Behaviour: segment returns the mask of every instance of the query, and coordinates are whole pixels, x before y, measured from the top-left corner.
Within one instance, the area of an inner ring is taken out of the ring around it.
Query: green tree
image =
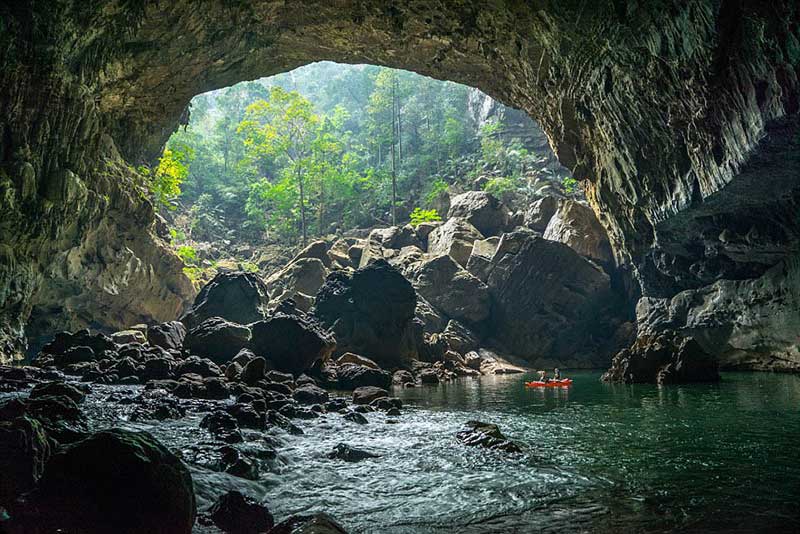
[[[302,243],[307,243],[307,229],[305,195],[305,175],[311,162],[312,146],[316,133],[316,129],[320,119],[314,112],[311,103],[296,91],[288,92],[280,87],[273,87],[270,91],[269,100],[258,100],[247,107],[245,118],[236,130],[244,135],[244,143],[248,156],[254,160],[262,160],[268,158],[285,158],[288,163],[287,168],[295,178],[299,193],[299,206],[301,217]]]

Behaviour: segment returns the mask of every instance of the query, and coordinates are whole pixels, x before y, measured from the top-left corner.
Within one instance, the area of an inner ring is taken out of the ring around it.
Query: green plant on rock
[[[411,212],[410,217],[410,224],[415,227],[423,223],[428,222],[436,222],[442,220],[436,209],[425,210],[418,207]]]
[[[574,178],[570,176],[562,178],[562,185],[566,193],[573,194],[577,192],[578,188],[578,181]]]
[[[186,265],[196,265],[198,260],[197,253],[195,248],[189,245],[183,245],[177,248],[176,253]]]
[[[496,177],[488,180],[483,186],[483,190],[501,199],[505,199],[510,194],[517,190],[517,185],[514,179],[510,177]]]

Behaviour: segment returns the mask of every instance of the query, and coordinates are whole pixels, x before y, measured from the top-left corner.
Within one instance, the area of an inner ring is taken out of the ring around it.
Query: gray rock
[[[509,225],[509,210],[502,202],[489,193],[482,191],[469,191],[452,198],[448,214],[449,219],[458,217],[466,220],[480,232],[486,236],[498,235],[507,229]]]
[[[472,225],[463,218],[452,218],[432,231],[428,238],[428,253],[435,256],[448,255],[454,259],[460,266],[465,267],[471,254],[474,241],[484,239],[483,235]]]

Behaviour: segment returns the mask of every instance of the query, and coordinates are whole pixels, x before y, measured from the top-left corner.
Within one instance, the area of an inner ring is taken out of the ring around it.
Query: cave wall
[[[316,60],[381,64],[469,84],[528,113],[541,124],[561,162],[585,183],[587,196],[609,234],[618,264],[627,275],[629,297],[668,298],[724,280],[755,279],[791,255],[798,245],[798,221],[790,216],[798,200],[797,132],[800,59],[800,8],[790,0],[769,2],[664,0],[647,2],[560,0],[525,3],[509,1],[266,1],[82,2],[58,0],[50,3],[0,7],[4,22],[0,43],[7,75],[0,83],[2,159],[6,197],[52,208],[15,208],[16,220],[0,228],[3,269],[0,273],[0,304],[7,332],[16,333],[38,294],[50,294],[66,277],[47,273],[44,260],[73,249],[103,249],[81,242],[115,213],[141,213],[135,232],[118,221],[119,234],[139,236],[133,256],[166,260],[168,255],[147,253],[162,246],[154,233],[152,208],[134,193],[136,174],[103,175],[102,161],[137,163],[152,161],[183,116],[192,95],[279,72]],[[180,300],[183,282],[172,276],[155,277],[171,283],[150,285],[146,294]],[[87,200],[78,202],[68,196],[79,181],[85,186]],[[91,277],[72,286],[97,294],[98,283]],[[91,258],[77,263],[76,273],[91,272]],[[125,316],[111,298],[108,311]],[[48,200],[49,189],[68,193]],[[748,163],[760,161],[763,169],[748,170]],[[173,272],[156,262],[153,272]],[[104,244],[112,248],[120,242],[109,237]],[[764,233],[772,242],[762,247]]]

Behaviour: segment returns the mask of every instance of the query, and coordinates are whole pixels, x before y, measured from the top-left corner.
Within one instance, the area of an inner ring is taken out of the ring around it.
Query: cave
[[[788,0],[767,3],[724,0],[641,2],[612,1],[506,2],[341,1],[337,2],[206,1],[86,3],[64,0],[50,3],[9,3],[0,7],[0,333],[0,363],[16,362],[45,345],[58,332],[84,329],[109,333],[138,324],[167,323],[190,311],[196,291],[168,243],[168,229],[153,203],[142,193],[139,166],[157,162],[170,135],[190,118],[189,102],[195,95],[322,61],[392,67],[471,86],[530,116],[540,125],[560,163],[577,179],[610,244],[614,310],[636,327],[626,346],[606,345],[590,360],[598,368],[624,364],[629,373],[653,354],[666,353],[688,369],[697,353],[725,370],[800,372],[800,7]]]

